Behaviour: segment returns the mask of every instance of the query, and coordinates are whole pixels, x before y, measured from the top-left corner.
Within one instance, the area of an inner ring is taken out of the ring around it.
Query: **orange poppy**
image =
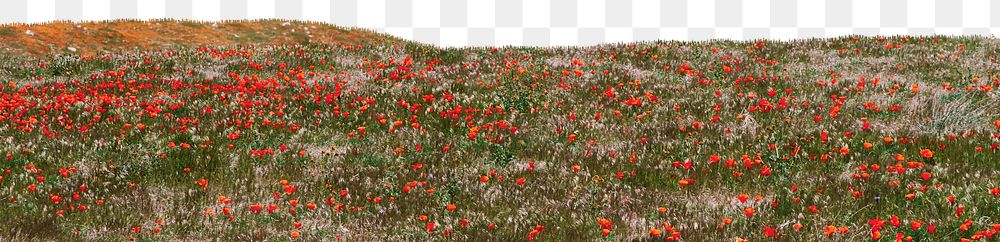
[[[920,149],[920,154],[925,158],[929,159],[933,157],[934,153],[934,152],[928,149],[922,149],[921,151]]]

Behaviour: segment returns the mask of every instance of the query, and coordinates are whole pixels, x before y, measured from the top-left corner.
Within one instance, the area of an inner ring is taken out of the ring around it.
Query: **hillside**
[[[1000,40],[974,37],[851,37],[786,41],[665,41],[564,48],[436,48],[367,33],[310,25],[311,44],[303,45],[305,23],[268,22],[204,24],[167,22],[29,26],[34,41],[15,28],[9,31],[28,47],[4,42],[13,51],[39,57],[0,56],[0,201],[0,241],[604,241],[951,241],[1000,239],[1000,71],[997,62]],[[43,43],[62,41],[54,52]],[[384,43],[359,48],[353,43]],[[84,53],[111,51],[95,57]]]
[[[11,53],[38,56],[50,53],[67,52],[78,52],[83,55],[90,55],[98,52],[134,49],[157,50],[167,48],[182,48],[196,46],[225,46],[255,44],[290,44],[307,42],[337,45],[344,44],[389,44],[405,42],[398,38],[358,28],[343,28],[328,24],[312,22],[276,20],[206,22],[167,20],[143,21],[119,20],[107,22],[83,22],[77,23],[64,21],[36,24],[12,24],[0,26],[0,49]]]

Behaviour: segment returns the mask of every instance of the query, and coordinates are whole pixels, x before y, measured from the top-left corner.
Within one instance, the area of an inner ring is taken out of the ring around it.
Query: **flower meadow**
[[[420,44],[255,44],[120,51],[89,55],[66,53],[35,57],[8,54],[0,58],[0,137],[5,141],[0,151],[0,238],[4,240],[120,240],[491,241],[819,241],[999,241],[1000,234],[1000,39],[973,37],[854,37],[787,41],[667,41],[575,47],[438,48]]]

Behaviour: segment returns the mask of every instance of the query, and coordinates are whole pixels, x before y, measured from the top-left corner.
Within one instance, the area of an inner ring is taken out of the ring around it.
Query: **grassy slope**
[[[819,240],[829,226],[847,229],[828,236],[841,240],[870,240],[869,220],[900,218],[900,229],[889,223],[879,231],[887,241],[899,233],[921,240],[951,241],[991,229],[1000,213],[1000,199],[989,190],[1000,186],[1000,153],[990,146],[1000,142],[1000,95],[996,60],[1000,41],[983,38],[896,37],[892,38],[844,38],[782,42],[660,42],[573,48],[438,49],[416,44],[374,45],[364,48],[323,45],[209,49],[179,48],[164,52],[79,58],[74,55],[41,59],[10,57],[0,67],[0,80],[12,80],[2,91],[5,108],[0,134],[14,144],[0,150],[4,155],[0,196],[14,199],[0,206],[0,216],[12,229],[0,231],[0,238],[156,239],[288,240],[293,231],[312,241],[338,236],[352,240],[524,240],[538,225],[545,226],[536,239],[568,241],[600,239],[600,217],[612,223],[609,239],[649,239],[649,229],[672,225],[687,241],[766,240],[765,227],[774,227],[786,241]],[[923,148],[935,152],[931,159],[920,156]],[[69,201],[82,184],[81,200]],[[266,208],[258,214],[250,210],[256,203]],[[910,229],[911,222],[923,222],[919,230]],[[275,213],[265,211],[270,203],[278,207]],[[56,205],[51,194],[66,199]],[[427,222],[437,225],[427,233]]]
[[[173,20],[139,21],[118,20],[109,22],[82,22],[78,23],[62,21],[36,24],[11,24],[0,26],[0,49],[11,53],[36,56],[65,52],[74,47],[82,55],[92,55],[98,52],[128,50],[135,48],[146,50],[156,50],[168,48],[185,48],[195,46],[230,46],[244,44],[284,44],[319,43],[336,45],[343,44],[397,44],[405,41],[395,37],[357,28],[344,28],[322,23],[296,21],[270,20],[209,22],[178,21]]]

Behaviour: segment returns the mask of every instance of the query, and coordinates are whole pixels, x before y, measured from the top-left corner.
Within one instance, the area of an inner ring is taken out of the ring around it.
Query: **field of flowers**
[[[847,37],[794,41],[653,42],[569,48],[483,48],[443,49],[414,43],[329,45],[323,44],[202,47],[132,51],[90,55],[72,53],[34,57],[11,54],[0,55],[0,198],[1,240],[182,240],[511,241],[677,240],[696,241],[872,241],[1000,241],[1000,39],[972,37]]]

